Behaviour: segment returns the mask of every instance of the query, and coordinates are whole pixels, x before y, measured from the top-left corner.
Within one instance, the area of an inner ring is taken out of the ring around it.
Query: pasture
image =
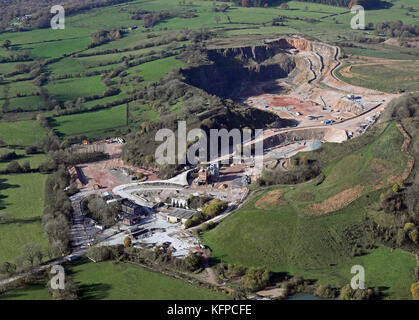
[[[85,97],[95,95],[99,95],[103,94],[106,89],[105,85],[101,81],[99,76],[93,76],[87,77],[75,78],[60,80],[48,84],[46,87],[49,92],[57,97],[61,101],[65,101],[70,100],[81,97]]]
[[[30,242],[39,244],[45,250],[49,247],[48,243],[41,225],[41,218],[44,202],[44,186],[47,176],[37,173],[31,173],[27,174],[18,174],[0,175],[0,211],[8,213],[11,216],[5,221],[0,222],[0,262],[13,260],[19,253],[21,247],[25,244]]]
[[[115,264],[111,262],[92,263],[86,260],[70,268],[68,272],[79,286],[81,293],[81,298],[88,300],[176,300],[187,300],[191,299],[200,300],[212,299],[216,300],[223,299],[228,299],[228,296],[213,292],[204,288],[194,286],[184,281],[176,279],[132,265],[121,263]]]
[[[80,134],[90,137],[94,137],[96,133],[100,133],[125,126],[126,122],[126,105],[122,105],[107,109],[85,113],[62,116],[53,118],[52,123],[53,128],[57,130],[59,134],[66,136]]]
[[[45,135],[45,129],[40,126],[39,122],[32,120],[23,120],[25,121],[8,122],[4,121],[0,121],[0,138],[8,144],[13,145],[28,146],[32,144],[37,140],[42,139]]]
[[[349,282],[351,265],[362,264],[369,275],[366,280],[368,286],[377,286],[390,287],[385,293],[391,299],[409,299],[409,285],[414,281],[415,257],[407,253],[383,247],[367,251],[361,256],[352,256],[353,247],[346,237],[347,231],[360,226],[369,214],[371,204],[379,201],[380,189],[390,186],[393,181],[388,176],[401,174],[406,167],[407,157],[399,151],[404,138],[392,122],[369,144],[355,151],[332,160],[324,170],[325,180],[317,187],[314,181],[290,187],[279,188],[280,197],[274,201],[263,201],[264,197],[269,197],[268,192],[279,189],[274,187],[261,191],[256,191],[245,205],[214,229],[204,234],[203,239],[211,248],[215,257],[227,262],[238,263],[248,266],[263,266],[277,272],[286,272],[292,275],[300,274],[319,283],[328,283],[341,286]],[[394,276],[389,270],[393,270],[395,264],[402,269]],[[372,240],[366,233],[362,241],[368,243]]]

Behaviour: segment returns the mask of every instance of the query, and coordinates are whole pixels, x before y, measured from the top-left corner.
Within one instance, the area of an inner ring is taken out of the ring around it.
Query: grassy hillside
[[[212,249],[215,256],[224,261],[238,263],[248,266],[264,266],[274,271],[294,274],[301,274],[320,283],[329,283],[342,286],[351,280],[350,267],[358,263],[365,267],[367,286],[373,287],[378,286],[388,287],[385,293],[389,298],[406,299],[410,297],[409,288],[414,279],[413,270],[417,263],[414,256],[399,250],[394,251],[382,246],[375,249],[366,249],[361,256],[353,256],[354,245],[349,231],[359,228],[368,216],[372,205],[379,200],[380,189],[390,185],[393,178],[405,170],[407,158],[400,150],[403,138],[394,123],[389,123],[382,132],[377,133],[373,142],[348,154],[344,154],[330,162],[324,170],[326,178],[320,185],[316,186],[315,181],[290,187],[272,188],[256,192],[243,207],[215,228],[204,235],[204,240]],[[374,240],[366,232],[361,236],[364,243],[375,244]],[[387,270],[393,270],[394,265],[398,265],[399,271],[395,274]]]
[[[343,81],[358,86],[370,88],[385,92],[393,92],[397,93],[403,91],[410,92],[419,91],[419,85],[416,68],[419,67],[417,61],[399,61],[395,63],[390,60],[384,60],[373,63],[370,61],[363,61],[360,59],[354,57],[350,59],[341,67],[336,71],[336,75]]]

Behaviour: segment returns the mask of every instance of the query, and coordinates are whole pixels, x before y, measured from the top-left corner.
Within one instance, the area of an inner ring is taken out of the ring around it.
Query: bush
[[[229,270],[229,274],[233,277],[241,277],[245,275],[247,271],[247,268],[243,266],[239,265],[230,265],[228,266]]]
[[[124,242],[124,247],[130,247],[132,243],[132,242],[130,237],[125,237]]]
[[[210,222],[202,224],[200,228],[200,229],[201,232],[205,232],[209,230],[210,230],[215,227],[215,226],[214,222],[210,221]]]
[[[407,231],[412,230],[415,226],[415,224],[410,222],[408,224],[407,222],[404,226],[404,230]]]
[[[266,169],[264,170],[261,177],[258,181],[259,186],[266,186],[282,184],[295,184],[304,182],[314,178],[320,174],[320,167],[316,164],[300,164],[299,159],[293,157],[293,161],[298,161],[296,166],[293,170],[284,171],[280,169],[272,169],[274,170]]]
[[[24,171],[18,162],[14,160],[8,164],[6,169],[8,173],[20,173]]]
[[[419,242],[419,234],[418,230],[415,229],[409,232],[409,237],[413,243],[418,244]]]
[[[411,284],[411,291],[413,300],[419,300],[419,282],[418,282]]]
[[[203,258],[201,255],[201,254],[194,252],[190,252],[185,259],[185,263],[189,270],[194,271],[195,271],[203,267]]]
[[[0,161],[9,161],[15,159],[19,158],[18,157],[18,155],[13,151],[11,152],[4,152],[0,153]]]
[[[261,268],[251,268],[248,272],[243,278],[243,284],[246,289],[252,291],[257,291],[262,289],[269,285],[271,274],[269,270]]]
[[[96,262],[100,262],[105,261],[111,259],[111,254],[112,252],[110,248],[106,247],[91,247],[89,251],[87,256]]]
[[[325,285],[320,285],[320,286],[316,288],[315,293],[316,296],[332,299],[336,297],[336,289],[332,288],[329,284]]]
[[[13,274],[16,270],[16,265],[13,264],[8,262],[2,262],[4,263],[0,263],[0,274],[5,274],[9,275]]]
[[[345,285],[341,290],[339,297],[340,300],[369,300],[380,295],[378,289],[352,289],[350,285]]]
[[[218,215],[224,211],[225,211],[228,205],[228,203],[219,199],[214,199],[206,205],[204,207],[202,210],[202,211],[208,218],[212,218]]]
[[[49,280],[48,285],[47,285],[49,293],[52,297],[53,299],[58,300],[78,300],[78,293],[79,289],[77,285],[73,280],[72,278],[67,275],[65,278],[64,283],[64,289],[52,289],[51,282],[53,280]]]

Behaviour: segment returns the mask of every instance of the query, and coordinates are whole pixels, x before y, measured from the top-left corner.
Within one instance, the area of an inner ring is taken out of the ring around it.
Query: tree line
[[[39,0],[35,1],[29,0],[5,0],[0,2],[0,31],[16,30],[21,31],[25,31],[42,28],[50,28],[50,21],[54,14],[49,13],[52,6],[51,1],[47,0]],[[62,0],[59,4],[63,6],[67,17],[78,13],[97,8],[115,5],[131,1],[132,0]],[[10,24],[15,20],[19,20],[20,24],[13,26]]]

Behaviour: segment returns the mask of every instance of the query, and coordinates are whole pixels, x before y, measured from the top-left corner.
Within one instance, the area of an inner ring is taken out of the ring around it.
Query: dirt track
[[[252,95],[245,98],[245,103],[250,106],[266,109],[275,113],[281,117],[298,121],[298,126],[294,128],[288,128],[268,130],[264,131],[264,139],[281,132],[293,132],[303,128],[325,128],[321,121],[328,120],[335,120],[335,123],[328,125],[328,128],[350,131],[356,136],[356,130],[370,118],[382,112],[389,102],[400,95],[383,93],[378,91],[355,86],[340,81],[335,75],[335,71],[342,63],[339,57],[341,53],[339,47],[321,43],[313,42],[303,39],[286,39],[300,51],[296,56],[297,68],[289,78],[277,80],[276,84],[280,87],[288,89],[286,94],[279,94],[265,93],[263,89],[267,84],[256,84],[244,90]],[[347,94],[354,94],[362,97],[362,103],[343,99]],[[308,120],[307,115],[319,117],[313,120]],[[333,134],[326,137],[335,142]],[[337,115],[343,118],[343,120],[336,120]]]

